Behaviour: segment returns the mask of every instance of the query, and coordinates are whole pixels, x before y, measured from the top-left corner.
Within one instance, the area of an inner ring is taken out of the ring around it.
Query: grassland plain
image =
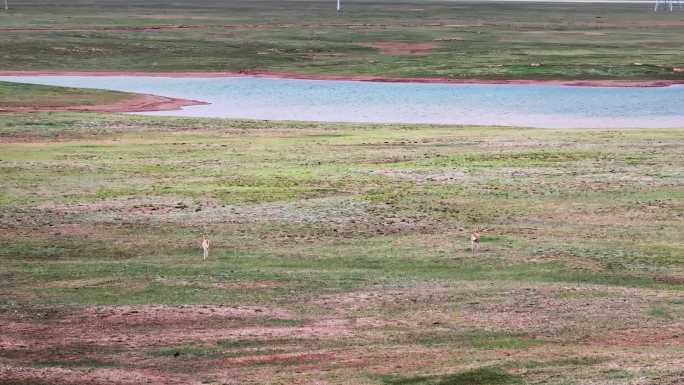
[[[684,303],[684,157],[684,129],[556,130],[479,127],[311,123],[164,118],[82,113],[2,114],[0,127],[0,384],[102,384],[175,383],[250,384],[680,384],[684,373],[683,329]],[[468,230],[486,226],[480,253],[469,252]],[[198,241],[207,232],[214,243],[209,260],[202,261]]]
[[[101,112],[130,112],[172,110],[176,110],[184,106],[199,104],[204,104],[204,102],[166,97],[154,95],[110,91],[104,90],[47,86],[41,85],[7,82],[0,82],[0,113],[11,112],[54,112],[58,111]]]
[[[684,29],[681,12],[653,12],[649,4],[467,3],[460,2],[348,1],[343,15],[335,15],[334,4],[320,1],[231,1],[203,0],[184,2],[138,0],[74,1],[48,4],[38,0],[27,0],[13,3],[10,12],[0,14],[0,70],[127,71],[249,71],[293,72],[298,74],[399,77],[436,77],[452,79],[551,79],[684,80],[684,51],[681,39]]]
[[[107,105],[114,104],[133,97],[133,94],[118,92],[77,88],[55,87],[7,82],[0,82],[0,109],[5,108],[23,108],[27,107],[44,108],[59,108],[77,105],[89,106],[98,105]]]

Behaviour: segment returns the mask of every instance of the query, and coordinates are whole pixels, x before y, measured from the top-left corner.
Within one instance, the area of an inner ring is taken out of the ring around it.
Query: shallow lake
[[[655,128],[684,127],[684,85],[665,87],[590,87],[547,85],[507,85],[396,83],[289,79],[254,77],[186,78],[132,76],[0,76],[0,80],[52,85],[106,89],[156,94],[164,96],[207,101],[210,105],[190,106],[178,111],[148,112],[142,114],[152,115],[239,118],[279,120],[456,124],[523,126],[557,128],[628,128],[632,127]]]

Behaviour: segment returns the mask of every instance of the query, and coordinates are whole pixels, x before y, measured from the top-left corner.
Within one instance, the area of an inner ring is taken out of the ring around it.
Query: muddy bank
[[[292,72],[260,71],[241,71],[237,72],[227,71],[208,72],[196,71],[168,72],[119,71],[0,71],[0,76],[141,76],[164,77],[238,77],[242,76],[274,78],[317,80],[361,81],[370,82],[421,83],[481,84],[559,85],[566,86],[601,87],[664,87],[679,84],[684,84],[684,79],[660,80],[564,80],[540,79],[481,79],[473,78],[469,79],[440,77],[398,77],[363,75],[338,75],[304,74]]]
[[[110,104],[90,105],[52,106],[36,106],[6,107],[0,106],[0,112],[45,112],[68,111],[91,112],[134,112],[157,111],[165,111],[178,110],[185,106],[209,104],[201,101],[180,99],[147,94],[135,94],[131,98]]]

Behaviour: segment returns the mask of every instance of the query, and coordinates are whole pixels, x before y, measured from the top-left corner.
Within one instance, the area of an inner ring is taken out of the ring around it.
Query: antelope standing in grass
[[[482,228],[478,227],[471,233],[470,237],[471,243],[471,250],[474,255],[479,249],[481,235],[480,234],[490,229],[485,228],[481,229]]]
[[[208,256],[210,243],[206,235],[203,235],[202,239],[201,246],[203,250],[203,260],[207,260],[206,259]]]

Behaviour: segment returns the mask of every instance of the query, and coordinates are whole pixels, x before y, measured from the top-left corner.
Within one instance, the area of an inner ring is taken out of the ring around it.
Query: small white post
[[[341,0],[337,0],[337,8],[336,6],[337,13],[340,13],[341,11]]]
[[[4,10],[7,11],[8,11],[8,0],[5,0],[4,3]]]

